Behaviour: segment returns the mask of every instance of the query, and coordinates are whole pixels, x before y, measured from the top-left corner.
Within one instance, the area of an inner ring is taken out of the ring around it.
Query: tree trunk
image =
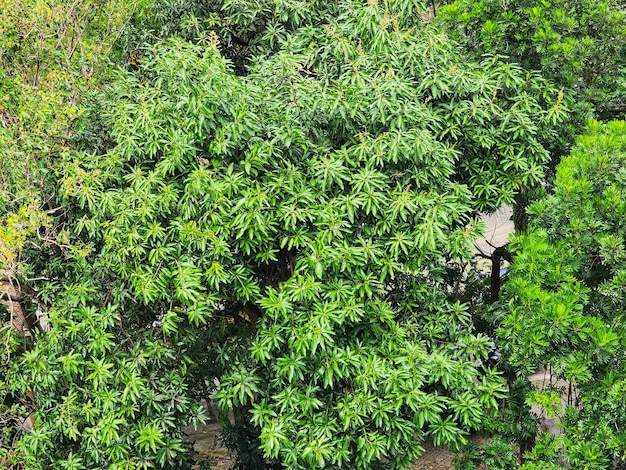
[[[0,304],[6,305],[10,318],[10,325],[12,329],[20,334],[24,337],[26,347],[30,347],[34,346],[34,329],[38,326],[41,331],[49,331],[51,327],[47,314],[40,304],[35,298],[35,292],[27,286],[19,284],[13,273],[6,271],[0,271]],[[30,298],[38,305],[36,314],[35,316],[28,314],[23,302],[26,297]],[[21,425],[22,429],[28,430],[33,428],[34,424],[34,418],[31,408],[31,413]],[[25,395],[28,402],[34,405],[35,397],[32,391],[27,391]]]

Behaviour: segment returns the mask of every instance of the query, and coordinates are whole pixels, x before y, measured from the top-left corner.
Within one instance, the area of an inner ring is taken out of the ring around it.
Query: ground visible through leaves
[[[211,422],[197,430],[190,428],[184,429],[193,443],[194,441],[194,447],[198,453],[201,460],[209,459],[211,463],[211,470],[230,470],[234,462],[226,448],[221,444],[219,436],[221,429],[219,425],[214,421]],[[452,461],[455,455],[445,448],[435,447],[429,442],[424,444],[426,451],[415,463],[411,470],[453,470]]]

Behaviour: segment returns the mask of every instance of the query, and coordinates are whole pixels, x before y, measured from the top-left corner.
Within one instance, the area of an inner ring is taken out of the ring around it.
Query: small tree
[[[626,450],[626,440],[622,430],[626,422],[625,405],[623,392],[626,381],[623,364],[624,352],[624,281],[626,274],[626,257],[623,223],[626,207],[626,122],[616,121],[606,124],[592,122],[586,134],[580,137],[572,154],[561,162],[558,168],[554,193],[530,206],[531,232],[516,237],[511,246],[515,254],[511,278],[506,287],[509,308],[498,333],[509,364],[527,374],[540,365],[550,365],[554,379],[563,379],[571,383],[577,399],[560,415],[567,448],[567,455],[574,468],[608,468],[612,458],[621,458]]]
[[[487,350],[488,338],[475,334],[465,306],[448,297],[443,275],[446,260],[466,259],[477,232],[470,218],[477,211],[509,202],[517,190],[541,180],[547,155],[540,142],[564,113],[556,92],[539,79],[492,57],[477,65],[461,61],[454,44],[419,20],[420,3],[404,2],[380,5],[342,2],[342,16],[326,25],[301,29],[284,41],[282,52],[260,59],[245,79],[234,76],[214,47],[167,41],[145,56],[137,72],[121,74],[104,106],[116,146],[87,166],[82,159],[68,165],[64,188],[90,213],[75,226],[75,236],[97,239],[114,272],[131,283],[129,294],[151,311],[164,333],[186,345],[186,332],[245,322],[251,325],[249,351],[229,347],[240,341],[233,334],[206,346],[218,350],[229,371],[221,380],[220,403],[251,423],[264,456],[246,456],[253,466],[276,460],[291,468],[342,466],[368,467],[385,460],[400,469],[421,452],[420,441],[430,435],[437,444],[459,446],[468,430],[480,428],[483,416],[503,393],[501,379],[491,374],[479,376],[476,361]],[[203,371],[207,380],[220,372],[215,367]]]
[[[455,39],[462,43],[469,58],[480,57],[486,53],[507,55],[510,62],[521,64],[524,69],[537,72],[563,91],[565,102],[572,111],[559,130],[557,137],[543,143],[551,154],[550,173],[554,170],[561,158],[569,153],[576,136],[582,132],[588,119],[597,116],[605,119],[619,117],[626,109],[626,81],[621,77],[625,64],[623,45],[626,39],[626,16],[618,1],[568,0],[541,2],[530,0],[510,2],[495,0],[458,0],[440,8],[436,21]],[[533,189],[518,193],[513,209],[516,229],[525,230],[527,222],[526,207],[540,196]]]
[[[1,339],[0,394],[0,466],[35,468],[42,465],[69,468],[97,468],[110,464],[114,468],[141,468],[147,466],[182,468],[190,462],[191,447],[182,441],[180,429],[200,412],[187,391],[193,387],[195,401],[212,386],[194,372],[215,360],[215,353],[198,351],[206,337],[201,330],[186,331],[186,346],[193,349],[194,363],[170,342],[156,337],[152,318],[146,322],[146,312],[131,302],[119,279],[111,275],[110,268],[89,255],[101,248],[96,240],[76,240],[71,229],[85,212],[58,191],[67,158],[75,159],[77,149],[101,150],[109,145],[99,116],[98,99],[85,100],[85,96],[102,85],[102,80],[111,70],[108,59],[119,57],[120,47],[113,48],[121,34],[128,37],[126,23],[139,6],[138,16],[150,8],[152,2],[42,2],[26,0],[3,1],[0,22],[0,189],[0,303]],[[139,441],[138,425],[159,423],[150,433],[156,440]],[[155,390],[167,390],[167,394],[158,393],[157,402],[176,396],[174,408],[160,402],[157,406],[138,406],[154,399]],[[107,374],[107,381],[90,382],[95,359]],[[59,368],[58,354],[67,360],[73,374],[59,377],[52,369]],[[125,387],[129,368],[141,377],[129,396]],[[122,52],[122,58],[129,68],[140,58]],[[160,351],[158,361],[147,360],[142,354],[151,354],[154,348]],[[89,416],[81,419],[83,401],[90,405]],[[37,432],[24,434],[25,427],[34,424]],[[52,325],[53,333],[38,334]],[[103,311],[114,305],[115,315]],[[92,341],[101,344],[94,353]],[[165,445],[159,439],[166,433]],[[101,328],[93,327],[106,319]],[[112,350],[111,337],[117,342]]]

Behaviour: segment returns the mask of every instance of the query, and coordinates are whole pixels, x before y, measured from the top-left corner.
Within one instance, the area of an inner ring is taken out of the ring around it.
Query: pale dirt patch
[[[454,458],[454,454],[447,449],[442,447],[434,447],[429,441],[423,445],[426,451],[416,462],[412,470],[452,470],[453,468],[452,462]]]

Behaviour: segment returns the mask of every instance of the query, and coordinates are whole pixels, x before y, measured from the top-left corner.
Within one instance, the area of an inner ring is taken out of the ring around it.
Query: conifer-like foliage
[[[510,310],[503,319],[499,335],[512,366],[530,372],[540,365],[551,365],[554,378],[570,382],[575,395],[572,405],[561,412],[557,390],[556,411],[560,416],[564,433],[556,447],[566,446],[568,458],[576,468],[609,469],[613,458],[621,459],[626,449],[626,440],[622,431],[626,422],[624,391],[626,380],[624,373],[625,301],[626,254],[623,224],[626,206],[626,122],[615,121],[607,124],[592,122],[586,134],[580,137],[574,150],[559,165],[553,194],[545,197],[530,207],[531,229],[529,233],[516,237],[512,246],[515,252],[511,278],[507,286]],[[550,397],[538,394],[535,399],[550,404]],[[551,455],[556,462],[557,452]]]

